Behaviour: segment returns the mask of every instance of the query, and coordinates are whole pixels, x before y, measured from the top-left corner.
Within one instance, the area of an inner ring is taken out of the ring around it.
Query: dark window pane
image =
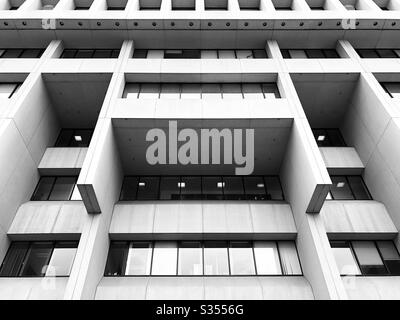
[[[120,50],[118,49],[113,49],[111,54],[111,58],[118,58],[119,56]]]
[[[84,129],[80,130],[75,130],[69,146],[72,147],[88,147],[92,136],[93,130],[89,129]]]
[[[55,178],[53,177],[41,177],[34,193],[31,199],[33,201],[44,201],[48,200]]]
[[[133,58],[146,58],[147,56],[147,50],[141,49],[136,49],[133,54]]]
[[[56,142],[55,147],[68,147],[70,146],[70,142],[72,139],[72,138],[74,131],[71,129],[62,129],[60,133]]]
[[[279,179],[279,177],[275,177],[267,176],[263,178],[266,184],[267,195],[267,199],[272,200],[282,200],[284,199],[282,190],[281,185]]]
[[[136,200],[136,197],[138,185],[138,178],[136,177],[125,177],[123,183],[120,198],[121,201],[129,201]]]
[[[93,58],[110,58],[112,53],[112,50],[110,49],[98,49],[94,51]]]
[[[92,56],[94,52],[94,50],[88,49],[78,49],[75,58],[92,58]]]
[[[358,54],[359,54],[361,58],[379,58],[379,56],[377,52],[375,50],[371,49],[360,49],[359,51],[358,49]]]
[[[309,58],[325,58],[325,56],[322,50],[318,49],[309,49],[305,50],[308,57]]]
[[[339,130],[337,129],[328,129],[326,130],[329,142],[329,146],[336,147],[342,147],[346,146],[346,145],[342,136]]]
[[[112,242],[110,246],[105,272],[105,276],[118,276],[125,275],[126,263],[128,251],[128,242]]]
[[[223,198],[223,182],[221,178],[222,177],[202,177],[202,187],[203,199],[210,200],[222,200]]]
[[[23,263],[25,257],[29,247],[29,242],[13,242],[10,247],[7,253],[0,270],[0,277],[16,277],[18,276]]]
[[[186,200],[199,200],[202,198],[201,193],[201,178],[199,177],[182,177],[181,180],[181,199]]]
[[[42,50],[43,49],[24,49],[20,57],[21,58],[39,58],[41,56]]]
[[[335,49],[324,49],[323,51],[325,55],[326,58],[340,58],[340,57]]]
[[[262,178],[263,177],[258,177],[246,176],[242,178],[244,179],[244,185],[246,197],[246,199],[251,200],[266,200],[266,195],[264,182]]]
[[[262,49],[256,49],[258,50],[253,50],[253,54],[254,58],[258,59],[261,58],[268,58],[266,51]]]
[[[138,185],[137,200],[156,200],[158,199],[159,187],[159,177],[140,177],[140,179]]]
[[[377,241],[377,245],[381,254],[383,260],[390,274],[395,275],[400,275],[400,256],[397,250],[397,249],[392,241]]]
[[[160,199],[163,200],[179,200],[180,198],[180,178],[178,177],[161,177],[160,184]]]
[[[370,200],[372,199],[365,185],[361,176],[349,176],[348,179],[351,188],[353,192],[354,196],[356,200]]]
[[[62,58],[74,58],[77,52],[77,50],[73,49],[65,49],[62,54],[61,57]]]
[[[289,52],[290,51],[286,49],[282,49],[281,51],[283,58],[288,59],[292,58],[291,57]]]
[[[49,200],[58,200],[60,201],[65,200],[69,200],[72,194],[73,189],[74,189],[77,178],[75,177],[57,177],[57,178],[50,195]]]
[[[243,182],[242,177],[223,177],[223,186],[224,198],[228,200],[241,200],[245,199]]]
[[[379,275],[388,273],[385,267],[374,242],[372,241],[353,241],[352,244],[355,253],[361,270],[363,275]]]
[[[6,53],[3,53],[2,58],[18,58],[21,54],[23,50],[21,49],[8,49],[4,52]]]
[[[332,179],[333,184],[331,187],[331,192],[333,199],[338,200],[354,200],[354,197],[349,187],[347,180],[345,176],[331,176],[331,181]]]
[[[389,49],[377,49],[377,51],[380,57],[383,58],[397,58],[397,56],[395,52],[393,50]]]
[[[328,136],[326,130],[322,129],[313,129],[313,133],[318,146],[321,147],[326,147],[331,146],[330,143],[330,141]]]
[[[21,276],[36,276],[36,277],[45,275],[50,258],[53,248],[53,244],[50,242],[33,242],[28,252],[23,268],[21,272]]]

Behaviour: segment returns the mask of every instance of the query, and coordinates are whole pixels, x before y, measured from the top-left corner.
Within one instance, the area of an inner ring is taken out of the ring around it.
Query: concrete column
[[[99,282],[103,276],[109,245],[109,239],[108,235],[114,204],[118,201],[123,177],[123,171],[120,161],[119,153],[113,132],[112,119],[107,116],[107,111],[113,101],[120,93],[123,88],[124,82],[123,68],[133,49],[133,41],[125,41],[122,46],[120,55],[105,98],[102,107],[97,125],[78,180],[78,187],[89,215],[95,213],[84,226],[77,253],[64,296],[64,299],[93,299]]]
[[[295,116],[291,133],[280,173],[282,185],[287,200],[291,206],[298,232],[297,245],[300,258],[305,276],[312,286],[315,299],[348,299],[333,257],[322,219],[318,214],[325,200],[331,181],[322,158],[320,154],[309,124],[283,59],[276,41],[268,41],[267,50],[271,56],[279,61],[279,77],[284,96],[288,98],[294,111]]]

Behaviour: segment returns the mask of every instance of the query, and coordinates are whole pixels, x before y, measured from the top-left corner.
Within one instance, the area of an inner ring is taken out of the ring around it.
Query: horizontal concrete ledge
[[[112,239],[121,239],[125,236],[132,238],[134,237],[161,238],[171,234],[181,237],[185,237],[189,234],[200,239],[205,235],[214,237],[229,236],[234,237],[253,234],[267,238],[287,237],[293,239],[297,233],[290,205],[286,203],[260,203],[227,201],[217,202],[205,201],[181,202],[149,202],[141,203],[135,202],[115,204],[109,233]]]
[[[47,148],[44,154],[38,167],[39,172],[43,175],[77,175],[82,167],[88,148]]]
[[[63,299],[65,289],[68,281],[68,277],[48,277],[44,278],[0,278],[0,300],[54,300]]]
[[[355,148],[351,147],[320,147],[319,149],[323,158],[329,173],[339,175],[339,174],[348,175],[358,175],[362,173],[365,167],[360,158]]]
[[[326,229],[328,235],[330,239],[363,239],[367,238],[372,239],[393,239],[398,233],[398,231],[393,223],[391,218],[383,204],[376,201],[358,201],[354,200],[348,201],[343,201],[329,200],[324,203],[321,213]]]
[[[257,300],[298,299],[314,299],[311,287],[305,278],[301,276],[284,276],[270,277],[267,276],[263,277],[104,277],[98,285],[95,298],[99,300],[114,299],[141,299],[157,300],[161,299],[188,300],[194,299],[201,300],[220,300],[224,299],[241,300],[253,299]]]
[[[358,300],[400,300],[400,277],[388,276],[374,276],[365,276],[355,277],[345,276],[347,277],[342,277],[342,281],[348,294],[349,299]]]
[[[17,240],[21,239],[32,240],[48,240],[65,239],[66,240],[79,239],[84,224],[88,216],[82,201],[30,201],[20,206],[7,233],[10,238]]]

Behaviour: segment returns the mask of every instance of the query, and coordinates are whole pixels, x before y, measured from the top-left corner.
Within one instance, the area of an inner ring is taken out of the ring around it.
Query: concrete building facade
[[[400,299],[400,243],[398,235],[400,218],[400,0],[248,0],[148,0],[58,0],[0,0],[0,242],[0,299],[329,299]],[[153,165],[146,160],[147,134],[154,127],[168,132],[170,121],[176,121],[179,133],[184,129],[254,130],[254,169],[251,175],[235,176],[235,163],[215,164],[210,153],[205,164],[173,162]]]

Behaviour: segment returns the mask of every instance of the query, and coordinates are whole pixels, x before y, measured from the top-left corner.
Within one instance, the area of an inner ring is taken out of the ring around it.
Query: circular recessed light
[[[357,21],[356,24],[357,27],[359,25],[359,21]]]
[[[152,25],[153,26],[155,27],[157,24],[156,22],[153,22]]]
[[[23,20],[22,25],[26,26],[27,24],[25,20],[24,22]]]
[[[191,22],[190,21],[189,26],[193,26],[194,24],[195,23]]]
[[[299,26],[300,24],[300,26],[304,26],[304,22],[300,22]]]
[[[340,26],[341,24],[341,22],[339,20],[337,23],[337,26]]]
[[[323,26],[321,25],[323,24],[321,20],[318,24],[318,26]]]
[[[82,22],[78,22],[78,25],[81,26],[83,25]]]
[[[212,25],[212,23],[210,22],[208,22],[208,26],[211,27]]]
[[[230,22],[227,22],[226,25],[228,27],[231,25]]]
[[[264,27],[267,26],[267,22],[264,22],[263,25]]]
[[[136,22],[134,22],[134,26],[138,26],[138,23]]]
[[[245,22],[244,25],[245,26],[247,27],[249,24],[248,22]]]
[[[378,24],[378,22],[376,21],[372,24],[375,26],[379,25]]]
[[[120,22],[115,22],[116,27],[117,26],[120,26]]]
[[[171,26],[175,26],[175,22],[171,22]]]
[[[62,26],[65,24],[63,23],[65,22],[61,21],[58,23]]]
[[[283,22],[282,21],[281,26],[285,26],[286,24],[287,23]]]
[[[4,25],[7,26],[8,26],[8,22],[4,22]]]
[[[395,26],[396,24],[396,22],[392,22],[392,24],[390,25]]]
[[[97,22],[97,26],[101,26],[101,22]]]

